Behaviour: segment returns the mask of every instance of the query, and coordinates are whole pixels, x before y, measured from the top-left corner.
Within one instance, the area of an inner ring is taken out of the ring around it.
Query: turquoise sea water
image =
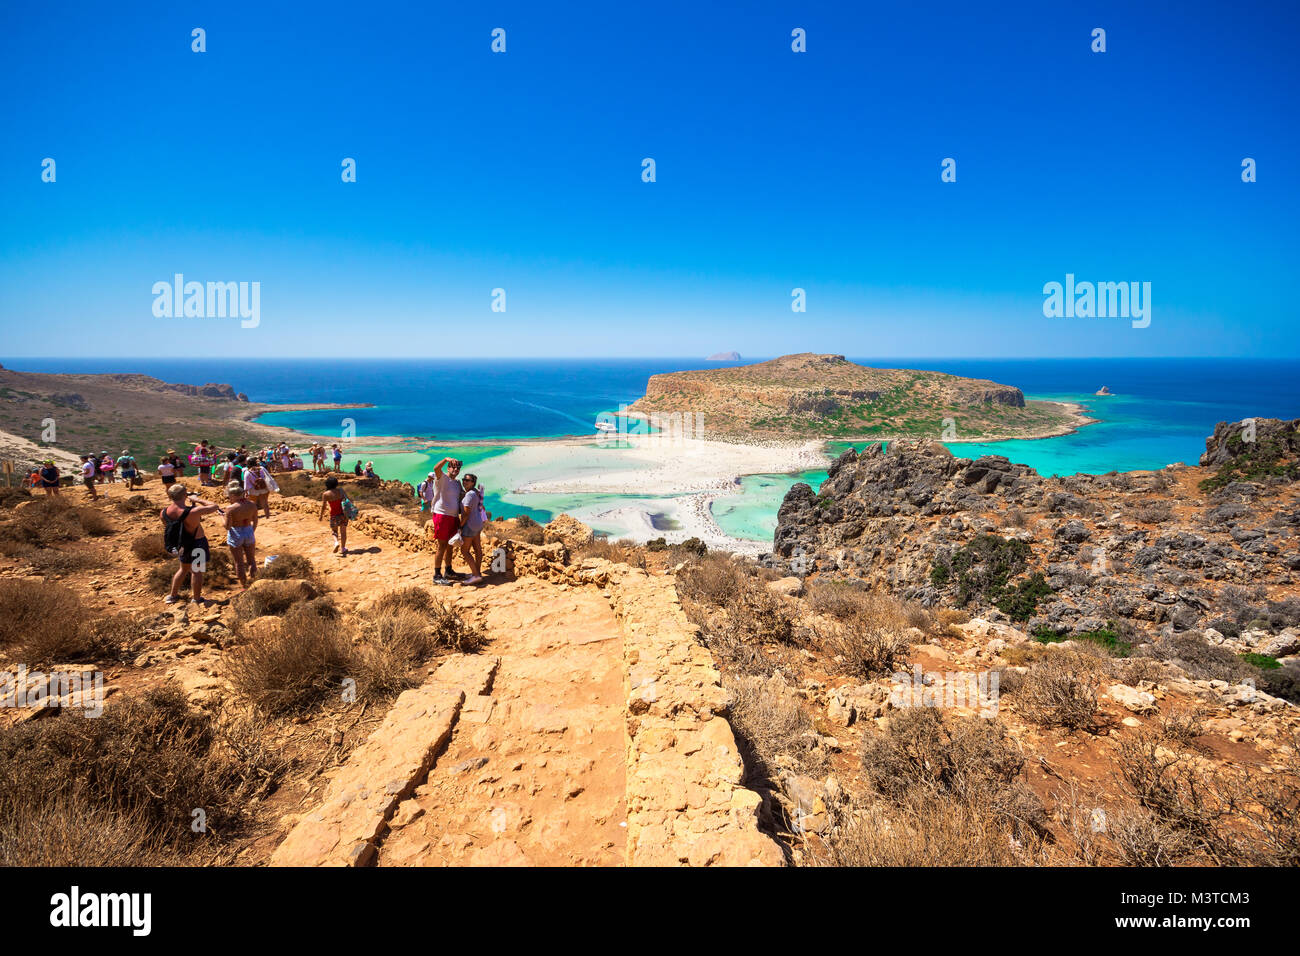
[[[452,453],[480,475],[490,508],[501,514],[528,513],[543,521],[560,511],[641,510],[658,528],[671,529],[679,502],[672,496],[514,494],[510,488],[557,475],[515,466],[510,450],[517,440],[592,434],[595,416],[641,397],[650,374],[723,364],[681,359],[592,360],[340,361],[312,360],[2,359],[5,367],[44,372],[139,372],[174,382],[231,384],[255,401],[275,403],[375,402],[376,408],[272,414],[263,421],[323,435],[339,435],[350,418],[357,437],[344,462],[374,458],[381,474],[417,483],[442,455]],[[1027,397],[1081,402],[1099,422],[1060,438],[983,444],[949,443],[957,455],[1001,454],[1050,475],[1158,468],[1177,460],[1194,464],[1216,422],[1251,417],[1300,418],[1300,361],[1227,359],[1143,360],[909,360],[851,357],[865,365],[937,370],[1021,387]],[[754,475],[741,478],[737,494],[714,501],[713,516],[725,532],[749,540],[770,542],[778,507],[788,487],[800,479],[816,487],[826,474],[818,470],[797,475]],[[563,477],[605,470],[609,449],[592,442],[563,456]],[[432,449],[377,456],[365,452],[365,438],[394,435],[434,439]],[[1105,398],[1092,394],[1104,384],[1115,394]],[[827,450],[835,454],[845,446],[834,443]]]

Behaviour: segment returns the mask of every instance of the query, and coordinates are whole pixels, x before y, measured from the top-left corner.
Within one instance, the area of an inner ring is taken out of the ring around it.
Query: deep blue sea
[[[650,374],[731,364],[679,359],[469,360],[286,360],[254,359],[0,359],[7,368],[46,372],[139,372],[177,383],[229,383],[255,401],[272,403],[373,402],[377,407],[345,411],[276,413],[262,420],[324,435],[339,435],[344,417],[355,419],[356,438],[402,435],[450,443],[460,440],[492,441],[592,434],[595,416],[641,397]],[[1251,417],[1300,417],[1300,360],[1208,359],[1066,359],[1032,360],[941,359],[928,360],[850,357],[864,365],[937,370],[1021,387],[1027,397],[1079,401],[1101,422],[1061,438],[980,445],[953,443],[948,447],[964,457],[997,452],[1049,475],[1157,468],[1176,461],[1195,463],[1216,422]],[[729,533],[757,539],[770,536],[779,499],[794,480],[820,480],[819,472],[797,476],[754,476],[742,481],[743,494],[715,506],[715,517]],[[427,467],[424,456],[412,456],[403,478],[419,477]],[[532,510],[544,518],[548,509],[516,506],[505,511]],[[1104,384],[1114,395],[1102,398],[1092,394]]]

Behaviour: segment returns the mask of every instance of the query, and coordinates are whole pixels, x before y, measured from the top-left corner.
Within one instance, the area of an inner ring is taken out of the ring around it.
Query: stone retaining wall
[[[732,729],[725,716],[730,702],[708,650],[698,641],[696,628],[687,619],[670,580],[620,566],[608,588],[613,606],[624,627],[625,687],[627,694],[627,794],[628,828],[627,861],[630,865],[781,865],[784,857],[777,844],[757,828],[761,797],[741,785],[743,766]]]

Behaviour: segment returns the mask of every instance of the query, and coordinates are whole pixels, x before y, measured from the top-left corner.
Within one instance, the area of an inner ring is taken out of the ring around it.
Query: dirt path
[[[501,662],[489,694],[466,698],[450,744],[414,797],[399,808],[378,857],[378,865],[618,865],[624,862],[626,836],[623,707],[622,634],[606,599],[595,589],[573,589],[525,579],[467,595],[459,604],[465,612],[477,608],[492,640],[490,650]]]

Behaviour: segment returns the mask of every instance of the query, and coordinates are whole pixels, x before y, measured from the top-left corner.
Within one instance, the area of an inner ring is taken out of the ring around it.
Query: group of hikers
[[[247,588],[257,578],[256,533],[259,520],[270,519],[269,495],[280,490],[272,474],[302,469],[302,460],[284,443],[250,452],[245,445],[222,454],[212,442],[203,440],[184,459],[170,448],[159,460],[157,473],[170,501],[159,515],[164,525],[164,546],[180,560],[165,603],[177,603],[188,581],[192,603],[204,606],[203,579],[212,555],[202,519],[214,515],[222,517],[234,570],[241,586]],[[432,536],[436,541],[434,585],[448,586],[457,581],[470,587],[483,583],[481,533],[490,516],[475,474],[461,474],[463,462],[446,456],[415,489],[421,510],[429,512]],[[358,511],[326,464],[331,457],[335,474],[341,471],[342,452],[339,446],[316,443],[309,448],[314,473],[326,474],[318,521],[328,518],[334,553],[348,556],[348,527]],[[131,489],[144,482],[143,473],[128,449],[115,458],[106,452],[81,456],[81,480],[92,500],[100,497],[96,485],[117,482],[119,474]],[[41,487],[47,495],[59,495],[62,476],[53,459],[48,459],[28,477],[32,488]],[[189,492],[180,481],[189,465],[196,469],[200,487],[221,489],[225,505]],[[354,475],[378,480],[373,462],[355,462]],[[458,549],[470,571],[466,575],[453,570],[453,556]]]
[[[159,473],[170,502],[159,514],[164,526],[164,545],[180,562],[164,602],[171,604],[182,600],[182,592],[188,582],[191,603],[206,607],[202,582],[212,555],[202,521],[214,514],[222,519],[235,575],[244,589],[257,579],[257,530],[259,521],[270,517],[269,495],[279,489],[265,455],[252,455],[236,450],[217,466],[214,456],[200,456],[200,483],[222,488],[226,505],[190,492],[177,479],[184,467],[173,456],[165,457]],[[422,509],[431,510],[431,531],[437,543],[433,584],[446,586],[457,580],[469,587],[483,583],[481,533],[489,518],[476,475],[460,475],[462,461],[444,457],[417,489]],[[359,513],[335,474],[326,474],[318,521],[328,518],[334,553],[348,557],[348,526]],[[453,570],[453,555],[457,547],[470,570],[466,575]],[[374,477],[373,463],[368,463],[366,471]]]

